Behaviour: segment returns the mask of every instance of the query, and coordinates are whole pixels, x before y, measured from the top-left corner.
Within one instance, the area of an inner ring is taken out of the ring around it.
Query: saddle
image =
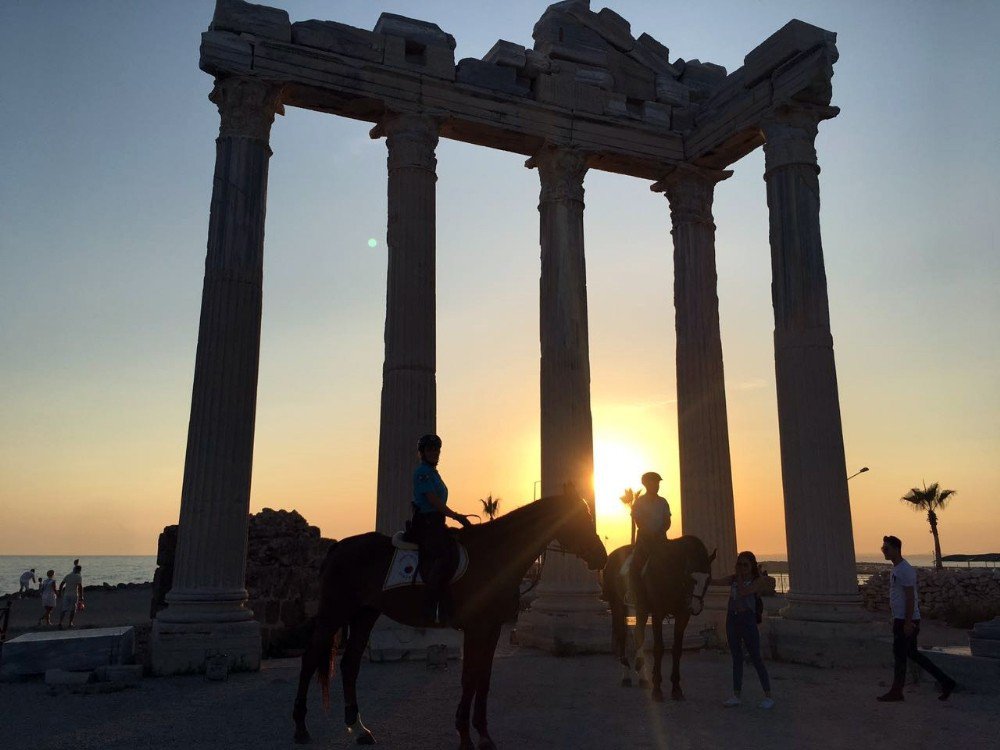
[[[383,584],[383,592],[405,586],[423,586],[424,582],[419,572],[419,553],[416,544],[404,540],[402,532],[398,532],[393,537],[394,553]],[[468,554],[464,546],[455,541],[458,552],[458,564],[450,580],[452,584],[462,578],[468,567]]]

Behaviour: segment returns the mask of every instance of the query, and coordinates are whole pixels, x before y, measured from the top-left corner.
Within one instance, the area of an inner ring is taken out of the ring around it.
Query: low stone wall
[[[917,568],[919,606],[922,617],[952,621],[972,618],[973,622],[989,619],[1000,614],[1000,569],[948,569],[940,570]],[[864,605],[870,611],[889,611],[889,584],[890,570],[885,570],[874,574],[861,588]],[[964,627],[971,627],[971,623],[957,623]]]
[[[259,513],[250,516],[249,524],[246,584],[249,595],[248,605],[261,625],[263,657],[286,655],[304,647],[308,634],[307,620],[316,612],[319,596],[319,568],[333,540],[322,538],[318,527],[310,526],[298,512],[265,508]],[[154,576],[152,614],[166,606],[164,598],[172,584],[174,554],[177,535],[177,526],[168,526],[160,536],[157,559],[158,568]]]

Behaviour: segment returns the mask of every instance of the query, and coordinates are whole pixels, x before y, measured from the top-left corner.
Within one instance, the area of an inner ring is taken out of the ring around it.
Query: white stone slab
[[[127,663],[135,657],[135,634],[133,626],[123,627],[34,632],[22,635],[4,644],[0,676],[13,678],[42,674],[51,669],[60,669],[68,671],[88,671],[104,665]]]

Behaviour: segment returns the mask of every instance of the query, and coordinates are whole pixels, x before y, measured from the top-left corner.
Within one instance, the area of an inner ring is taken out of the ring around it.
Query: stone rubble
[[[960,608],[984,607],[1000,616],[1000,569],[946,569],[938,571],[931,569],[917,568],[919,606],[922,616],[934,619],[944,619],[953,611]],[[890,569],[874,573],[861,587],[864,606],[871,611],[889,611],[889,585]]]

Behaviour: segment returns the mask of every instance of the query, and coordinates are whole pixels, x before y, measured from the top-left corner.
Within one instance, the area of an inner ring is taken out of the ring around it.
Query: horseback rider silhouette
[[[636,540],[629,570],[630,583],[635,596],[639,596],[642,590],[641,575],[653,549],[666,541],[666,533],[671,524],[671,513],[668,502],[657,494],[662,478],[656,471],[643,474],[641,480],[646,492],[634,500],[631,513],[637,529]]]
[[[464,526],[472,525],[467,517],[448,508],[448,489],[437,470],[442,444],[440,437],[428,433],[419,439],[417,447],[421,462],[413,473],[413,515],[410,532],[419,546],[420,571],[426,585],[426,613],[430,621],[439,624],[447,624],[454,612],[450,591],[450,580],[458,564],[458,550],[446,527],[446,517],[454,518]]]

